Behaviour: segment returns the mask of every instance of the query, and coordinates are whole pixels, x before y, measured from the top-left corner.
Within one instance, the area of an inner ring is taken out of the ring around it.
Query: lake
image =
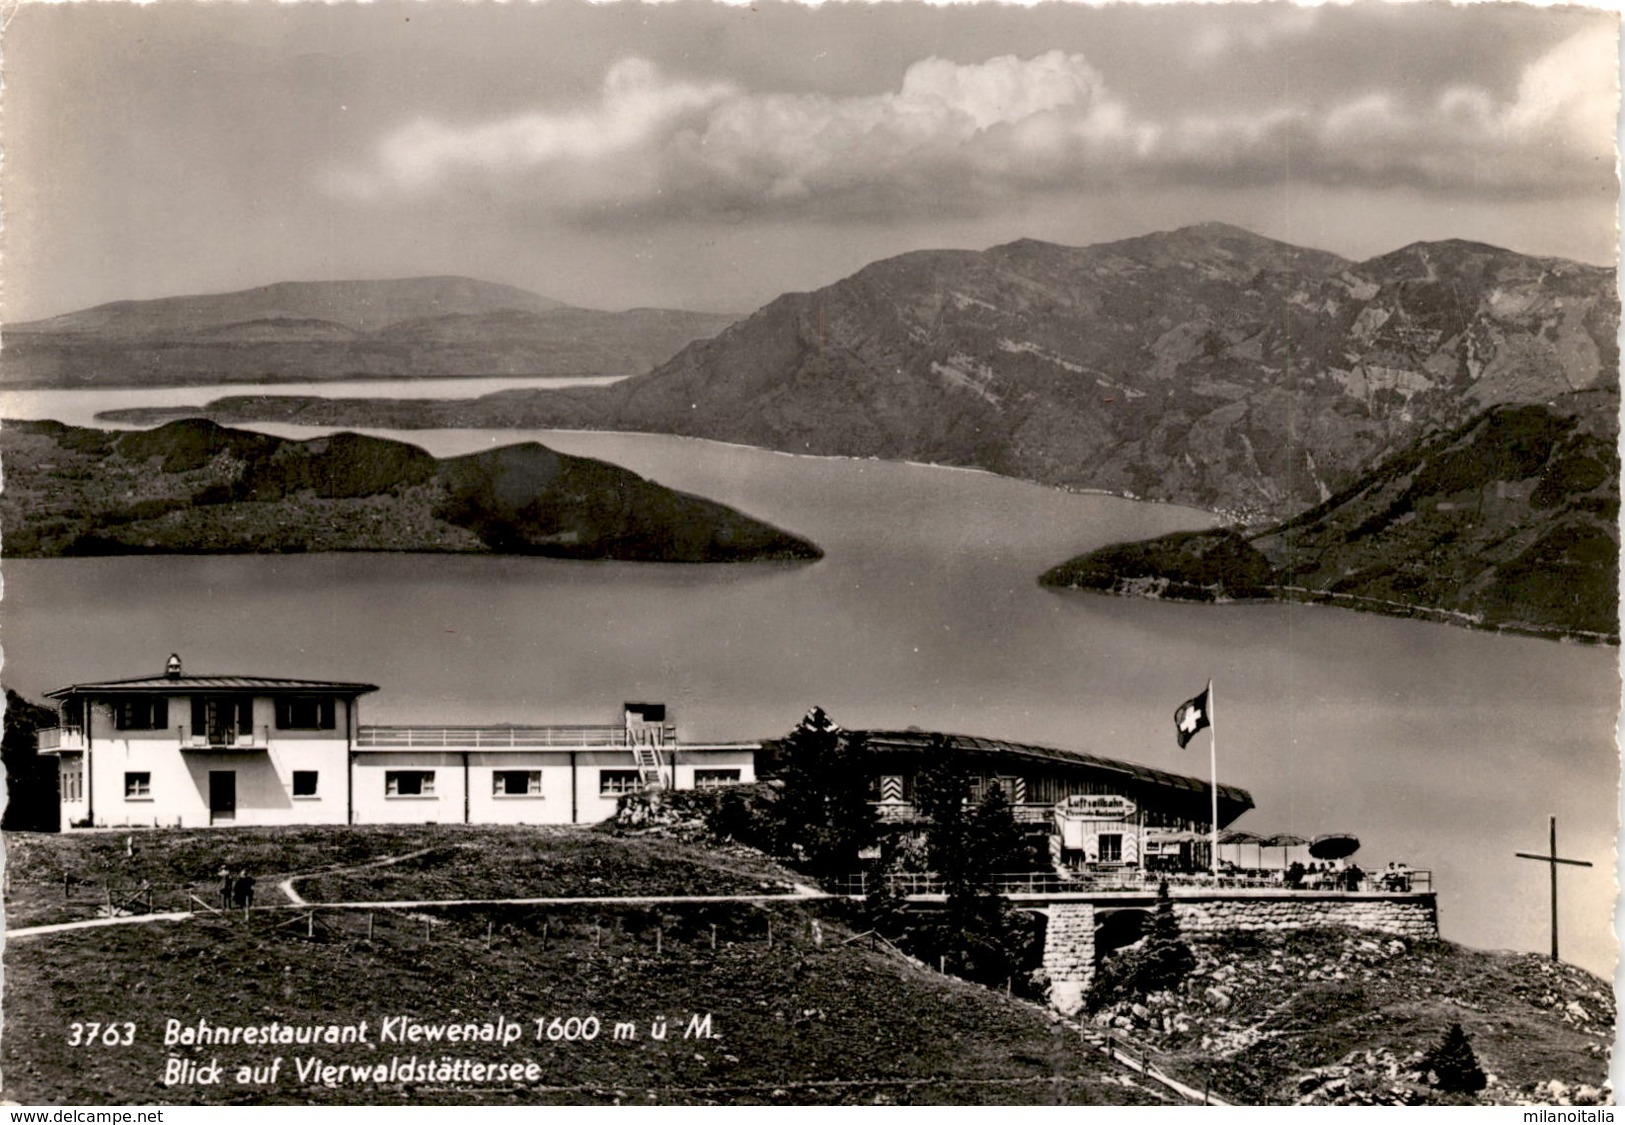
[[[662,436],[499,431],[392,432],[444,456],[526,439],[617,462],[667,484],[728,503],[820,543],[828,555],[817,563],[709,567],[472,557],[359,555],[21,560],[5,564],[5,682],[29,696],[66,683],[155,672],[173,650],[194,670],[365,679],[383,687],[363,702],[366,722],[610,722],[625,699],[665,700],[684,735],[747,739],[784,733],[815,703],[846,727],[909,726],[1043,742],[1206,777],[1206,739],[1181,752],[1173,741],[1172,710],[1213,677],[1221,779],[1250,789],[1258,806],[1235,825],[1262,833],[1351,831],[1362,839],[1365,866],[1399,860],[1436,872],[1444,936],[1476,946],[1545,951],[1548,941],[1547,868],[1512,854],[1545,850],[1548,814],[1558,814],[1560,851],[1599,866],[1562,871],[1563,956],[1611,978],[1618,761],[1613,736],[1619,691],[1616,650],[1507,637],[1313,606],[1165,604],[1040,589],[1035,576],[1069,555],[1110,542],[1211,525],[1211,516],[1190,510],[1059,491],[967,471],[890,463],[801,457]],[[287,436],[311,436],[307,427],[264,427]]]

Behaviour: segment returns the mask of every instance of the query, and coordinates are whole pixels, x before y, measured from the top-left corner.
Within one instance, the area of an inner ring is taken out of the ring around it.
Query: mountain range
[[[608,312],[578,308],[517,288],[457,276],[374,281],[285,282],[232,293],[117,302],[48,319],[5,326],[3,361],[9,387],[152,386],[202,383],[310,381],[362,377],[422,377],[474,375],[621,376],[646,372],[694,340],[716,334],[736,317],[655,308]]]
[[[1613,270],[1460,241],[1420,243],[1358,263],[1221,224],[1205,224],[1082,248],[1025,240],[982,251],[922,251],[886,259],[814,292],[785,294],[709,339],[697,340],[652,371],[607,387],[509,391],[459,402],[242,398],[209,404],[212,417],[350,425],[596,428],[674,433],[807,453],[905,459],[974,467],[1039,482],[1200,506],[1252,524],[1287,518],[1346,489],[1366,471],[1426,433],[1454,427],[1496,404],[1544,402],[1568,392],[1617,385],[1619,308]]]

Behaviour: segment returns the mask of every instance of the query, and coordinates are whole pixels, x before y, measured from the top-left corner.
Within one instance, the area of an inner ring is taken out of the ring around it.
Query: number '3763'
[[[89,1047],[98,1045],[109,1047],[133,1045],[136,1026],[132,1021],[103,1023],[97,1022],[82,1023],[76,1021],[69,1026],[68,1046]]]

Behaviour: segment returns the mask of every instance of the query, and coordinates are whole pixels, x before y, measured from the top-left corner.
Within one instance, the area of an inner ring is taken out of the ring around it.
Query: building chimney
[[[166,677],[174,679],[179,678],[182,673],[182,664],[180,656],[176,653],[172,653],[168,659],[165,671]]]

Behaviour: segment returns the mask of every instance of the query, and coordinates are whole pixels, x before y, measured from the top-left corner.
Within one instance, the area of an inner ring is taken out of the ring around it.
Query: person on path
[[[217,874],[221,881],[219,891],[222,909],[230,909],[233,904],[235,885],[228,867],[222,866]]]
[[[255,881],[244,868],[235,880],[234,893],[235,904],[245,909],[251,907],[253,903]]]

